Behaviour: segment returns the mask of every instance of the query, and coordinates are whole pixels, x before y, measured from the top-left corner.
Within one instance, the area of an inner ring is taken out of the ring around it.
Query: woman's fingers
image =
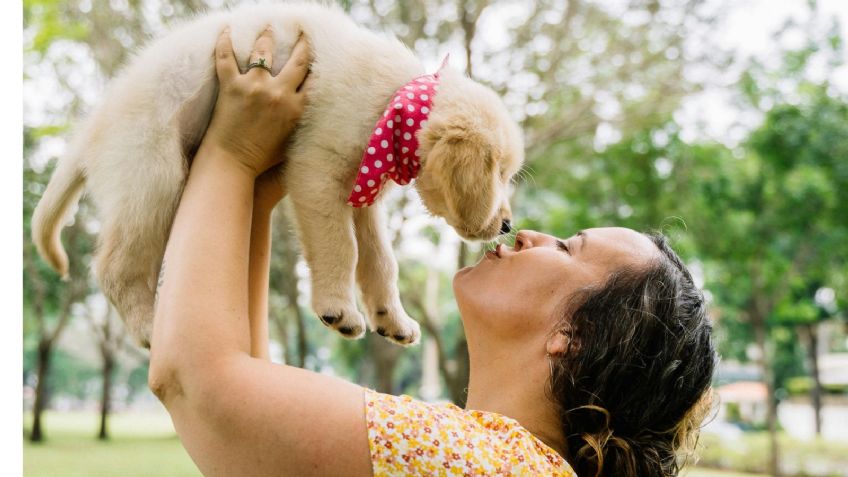
[[[311,62],[311,52],[307,43],[302,34],[295,44],[288,60],[278,76],[278,81],[287,89],[291,91],[299,90],[309,73],[309,66]]]
[[[237,62],[234,54],[230,36],[229,27],[226,27],[219,35],[217,40],[215,49],[216,67],[217,75],[220,82],[225,83],[230,81],[240,74]]]
[[[257,39],[251,52],[249,59],[249,63],[256,63],[260,62],[260,59],[264,59],[264,64],[271,68],[272,66],[272,54],[274,43],[273,32],[270,26],[267,26]],[[250,73],[254,70],[259,70],[260,73],[267,75],[268,71],[263,71],[263,68],[254,67],[246,74],[257,74],[255,73]]]

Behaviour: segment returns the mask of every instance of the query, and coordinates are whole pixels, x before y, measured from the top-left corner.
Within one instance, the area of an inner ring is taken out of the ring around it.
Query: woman
[[[345,381],[267,360],[267,299],[271,209],[282,197],[275,168],[285,140],[302,110],[309,55],[301,41],[277,78],[258,67],[240,75],[226,30],[216,46],[216,65],[221,87],[211,124],[194,159],[172,230],[166,255],[167,275],[161,276],[151,353],[149,386],[164,403],[188,452],[205,475],[585,475],[676,476],[676,453],[689,447],[706,410],[715,358],[703,300],[688,272],[663,238],[619,228],[590,229],[563,240],[532,231],[519,231],[513,248],[501,246],[455,276],[453,286],[468,341],[471,371],[466,410],[377,393]],[[250,60],[271,63],[272,32],[267,31],[258,38]]]

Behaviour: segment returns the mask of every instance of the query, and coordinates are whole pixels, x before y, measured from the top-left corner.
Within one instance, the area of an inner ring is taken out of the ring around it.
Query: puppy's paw
[[[317,297],[314,301],[314,310],[322,322],[327,326],[337,331],[344,337],[350,339],[357,339],[363,337],[366,327],[365,320],[362,314],[357,310],[355,305],[344,300],[325,297]]]
[[[404,346],[412,345],[419,342],[421,334],[419,324],[414,320],[408,316],[402,308],[380,307],[372,316],[372,321],[375,325],[374,331],[391,341]]]

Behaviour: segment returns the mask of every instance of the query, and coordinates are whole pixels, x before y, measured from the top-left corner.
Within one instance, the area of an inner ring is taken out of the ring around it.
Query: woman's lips
[[[501,258],[500,252],[500,248],[503,244],[498,244],[495,248],[494,250],[490,250],[485,253],[486,257],[491,259],[500,258]]]

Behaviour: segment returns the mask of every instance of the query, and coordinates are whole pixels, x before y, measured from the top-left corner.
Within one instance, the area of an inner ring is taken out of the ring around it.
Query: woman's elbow
[[[233,368],[231,364],[236,361],[229,355],[217,356],[211,351],[199,353],[190,352],[179,344],[161,342],[157,343],[155,336],[151,348],[148,376],[148,387],[167,408],[176,398],[187,400],[208,399],[211,390],[218,389],[226,389],[232,377],[237,376],[238,372],[230,372]]]
[[[181,388],[178,377],[177,369],[174,363],[167,361],[163,358],[159,358],[155,352],[152,351],[148,373],[148,387],[152,392],[166,407],[173,397],[181,393]]]
[[[174,347],[167,343],[167,338],[160,333],[156,333],[155,328],[151,342],[148,375],[148,387],[161,402],[167,405],[173,396],[180,394],[181,387],[179,370],[181,366],[177,358],[172,351]],[[163,323],[161,315],[154,318],[154,322]]]
[[[243,354],[216,344],[220,341],[195,334],[186,336],[167,326],[177,318],[160,310],[154,321],[153,336],[151,342],[148,378],[148,387],[166,407],[177,397],[186,400],[205,399],[209,389],[220,388],[224,379],[234,373],[223,372],[232,368],[230,363],[241,362],[238,358]]]

